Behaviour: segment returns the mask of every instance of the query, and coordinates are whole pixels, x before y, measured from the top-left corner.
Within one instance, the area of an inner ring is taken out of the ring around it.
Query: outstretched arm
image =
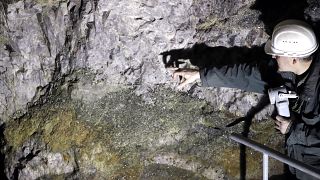
[[[200,75],[203,87],[204,86],[225,87],[242,89],[242,90],[261,93],[264,93],[266,89],[267,83],[262,79],[261,74],[257,66],[249,64],[235,64],[226,66],[205,68],[200,70]]]

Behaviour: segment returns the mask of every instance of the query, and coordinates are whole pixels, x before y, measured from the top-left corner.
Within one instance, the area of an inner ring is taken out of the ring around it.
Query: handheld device
[[[289,104],[289,98],[296,98],[298,97],[295,93],[291,91],[287,91],[287,90],[284,86],[280,86],[280,87],[269,89],[268,92],[269,97],[270,101],[271,104],[275,104],[276,106],[277,111],[280,116],[289,117],[290,117]]]

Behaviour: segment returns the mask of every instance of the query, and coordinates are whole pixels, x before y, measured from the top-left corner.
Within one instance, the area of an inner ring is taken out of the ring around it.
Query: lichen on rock
[[[6,164],[8,177],[16,176],[20,178],[31,177],[37,178],[42,177],[53,177],[58,175],[66,177],[114,178],[143,179],[161,177],[191,177],[203,179],[222,179],[226,177],[231,179],[239,176],[237,162],[233,159],[238,157],[237,147],[226,138],[230,132],[236,132],[241,130],[235,127],[231,128],[227,131],[222,130],[224,125],[234,116],[214,112],[212,107],[206,102],[160,87],[154,91],[152,98],[155,104],[148,104],[140,97],[134,95],[134,91],[128,89],[112,92],[94,102],[87,102],[76,99],[58,98],[43,106],[33,108],[28,116],[8,123],[4,132],[8,148],[6,149],[7,159]],[[253,168],[247,177],[259,177],[260,168]],[[255,167],[258,161],[253,161],[253,165],[248,168]],[[51,165],[58,162],[59,166]],[[258,124],[254,126],[262,128]],[[256,136],[260,136],[258,130]]]
[[[172,79],[171,73],[164,65],[164,52],[176,52],[174,59],[184,62],[179,67],[194,67],[192,59],[181,52],[187,52],[196,57],[203,57],[210,61],[216,60],[221,56],[224,61],[228,56],[236,57],[248,52],[255,57],[263,52],[263,44],[267,39],[273,24],[278,20],[292,14],[296,17],[305,17],[314,22],[318,21],[319,4],[317,0],[299,1],[269,1],[247,0],[240,1],[204,0],[178,0],[174,1],[136,0],[5,0],[0,2],[0,124],[4,131],[0,138],[2,151],[1,156],[7,178],[12,179],[153,179],[239,179],[238,145],[227,138],[231,132],[243,132],[243,122],[228,128],[224,126],[240,117],[246,116],[249,110],[260,102],[263,95],[230,88],[201,87],[199,83],[191,85],[179,93],[176,87],[178,82]],[[248,137],[272,147],[280,147],[283,139],[274,133],[272,121],[266,122],[273,109],[269,106],[255,116],[259,123],[253,122]],[[253,151],[247,151],[248,168],[247,177],[251,179],[260,179],[261,169]],[[214,50],[214,54],[205,54],[202,48],[209,51]],[[274,12],[274,7],[281,8],[285,11]],[[279,167],[279,163],[273,162],[275,167]],[[272,169],[272,173],[278,173],[277,169]]]

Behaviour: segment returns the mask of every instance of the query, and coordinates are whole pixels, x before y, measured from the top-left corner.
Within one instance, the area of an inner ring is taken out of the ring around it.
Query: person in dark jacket
[[[274,29],[271,39],[266,42],[265,49],[266,53],[272,55],[273,60],[260,67],[261,65],[240,64],[228,65],[221,67],[206,67],[199,70],[189,69],[178,69],[173,74],[174,77],[181,77],[185,80],[177,87],[181,89],[188,84],[200,79],[203,86],[226,87],[236,88],[261,93],[266,93],[268,88],[272,88],[263,77],[265,72],[272,82],[272,77],[276,77],[275,73],[279,74],[281,78],[281,83],[285,86],[287,90],[295,92],[299,98],[290,100],[289,106],[290,110],[290,118],[283,117],[278,115],[275,121],[276,127],[281,133],[286,135],[286,147],[288,156],[319,169],[320,169],[320,101],[319,97],[320,89],[320,54],[318,50],[318,44],[315,34],[310,26],[304,22],[297,20],[286,20],[279,23]],[[296,169],[289,167],[291,173],[299,179],[313,179],[315,178]]]

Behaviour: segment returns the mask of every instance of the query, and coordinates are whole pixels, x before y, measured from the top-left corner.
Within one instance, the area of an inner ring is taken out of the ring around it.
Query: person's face
[[[294,65],[293,67],[294,63],[294,58],[290,57],[282,56],[274,56],[276,55],[272,56],[272,58],[276,59],[278,66],[278,71],[281,72],[288,71],[286,72],[290,71],[288,72],[294,72]]]

